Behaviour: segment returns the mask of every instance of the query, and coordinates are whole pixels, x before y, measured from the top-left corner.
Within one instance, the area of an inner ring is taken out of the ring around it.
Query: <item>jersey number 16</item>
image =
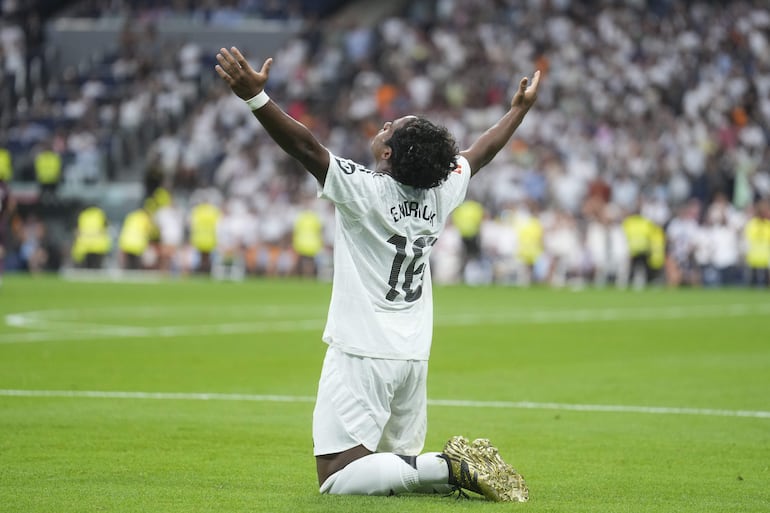
[[[407,238],[400,235],[394,235],[386,241],[396,247],[396,254],[392,263],[388,284],[391,286],[386,296],[387,301],[395,301],[403,291],[405,301],[414,302],[422,296],[422,277],[425,267],[424,249],[434,245],[437,239],[431,236],[423,236],[412,241],[411,254],[407,254]],[[401,270],[406,262],[406,268],[401,282]]]

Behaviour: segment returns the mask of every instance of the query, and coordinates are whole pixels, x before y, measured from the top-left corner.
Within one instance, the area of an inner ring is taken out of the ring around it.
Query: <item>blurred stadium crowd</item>
[[[105,53],[86,66],[52,75],[38,9],[21,7],[37,3],[4,0],[0,39],[0,178],[39,183],[35,207],[7,215],[6,268],[32,270],[63,266],[151,268],[180,273],[201,271],[239,278],[246,274],[328,276],[333,211],[317,198],[314,180],[279,150],[253,120],[247,107],[213,76],[215,48],[205,48],[191,39],[169,47],[157,39],[157,27],[172,17],[190,17],[228,26],[252,17],[298,21],[302,27],[276,52],[267,91],[335,153],[369,163],[369,140],[384,121],[415,112],[447,126],[462,148],[502,115],[521,76],[545,72],[539,101],[511,144],[472,182],[469,198],[435,248],[434,279],[442,282],[548,284],[555,286],[614,283],[622,287],[656,282],[677,285],[767,284],[770,259],[770,14],[765,1],[572,0],[414,0],[379,19],[369,19],[364,1],[358,16],[333,16],[308,9],[306,3],[251,0],[210,2],[90,0],[72,3],[56,16],[122,16],[125,20],[117,52]],[[72,224],[66,245],[46,244],[45,204],[55,204],[62,184],[82,188],[126,180],[143,182],[144,200],[115,220],[93,209]],[[269,55],[247,55],[256,67]]]

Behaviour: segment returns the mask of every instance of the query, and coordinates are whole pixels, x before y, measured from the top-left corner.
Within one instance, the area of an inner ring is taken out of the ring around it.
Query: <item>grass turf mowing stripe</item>
[[[269,319],[253,322],[239,322],[178,326],[125,326],[72,321],[67,319],[68,309],[22,312],[5,315],[5,324],[9,327],[38,330],[24,332],[0,334],[0,344],[27,343],[105,337],[137,338],[148,337],[167,337],[259,333],[315,330],[323,327],[323,319]],[[527,310],[465,314],[447,316],[437,315],[435,326],[470,326],[483,323],[501,325],[516,324],[568,323],[661,320],[677,320],[693,318],[716,318],[750,316],[770,313],[770,303],[750,304],[737,303],[720,305],[702,305],[618,308]],[[93,309],[92,313],[98,313],[100,309]]]
[[[770,418],[770,411],[737,410],[679,407],[665,407],[622,405],[601,405],[530,402],[448,400],[428,399],[428,405],[435,406],[479,408],[539,409],[590,412],[629,413],[675,415],[690,415],[732,417]],[[306,403],[314,402],[315,398],[310,396],[204,393],[180,393],[124,391],[88,391],[0,389],[0,396],[13,397],[47,397],[80,398],[139,399],[163,400],[231,401]]]

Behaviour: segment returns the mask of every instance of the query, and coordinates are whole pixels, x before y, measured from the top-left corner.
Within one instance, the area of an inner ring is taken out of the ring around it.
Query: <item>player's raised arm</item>
[[[222,47],[216,57],[218,64],[214,69],[237,96],[247,102],[254,115],[274,141],[288,154],[296,159],[323,185],[329,163],[329,154],[325,147],[321,145],[307,127],[284,112],[277,104],[270,100],[264,90],[272,63],[272,58],[266,59],[260,71],[253,69],[241,53],[235,46],[228,50]]]
[[[469,162],[473,174],[477,173],[481,168],[488,164],[510,139],[530,108],[535,103],[540,77],[540,71],[536,71],[530,84],[527,77],[522,78],[517,91],[512,98],[510,109],[496,124],[487,130],[467,149],[460,152]]]

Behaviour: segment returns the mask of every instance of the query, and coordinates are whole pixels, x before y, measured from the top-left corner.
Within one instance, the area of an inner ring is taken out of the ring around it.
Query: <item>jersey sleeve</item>
[[[329,165],[324,184],[319,193],[320,198],[327,199],[336,204],[339,209],[347,213],[350,217],[359,218],[366,212],[369,206],[367,200],[374,191],[374,172],[351,160],[336,156],[330,152]]]
[[[454,170],[450,173],[448,178],[441,186],[441,199],[443,209],[447,212],[451,212],[465,200],[471,175],[471,170],[469,162],[465,157],[458,155],[456,159],[457,164]]]

